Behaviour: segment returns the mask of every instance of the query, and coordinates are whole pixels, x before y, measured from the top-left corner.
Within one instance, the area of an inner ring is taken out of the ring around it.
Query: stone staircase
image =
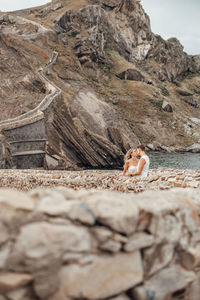
[[[0,149],[5,149],[5,142],[7,146],[7,152],[3,151],[4,150],[0,151],[0,168],[15,168],[20,169],[39,168],[43,167],[44,163],[46,139],[46,130],[45,113],[47,109],[55,99],[58,99],[61,95],[61,91],[58,87],[48,80],[48,79],[45,75],[45,73],[55,62],[59,53],[53,51],[52,56],[48,63],[45,67],[38,70],[38,74],[41,79],[45,84],[48,89],[52,92],[44,97],[45,98],[40,102],[38,106],[24,114],[12,119],[5,120],[0,123],[0,133],[3,138],[0,139]]]

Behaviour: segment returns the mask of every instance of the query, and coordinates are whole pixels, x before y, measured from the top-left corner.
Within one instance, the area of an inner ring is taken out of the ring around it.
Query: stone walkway
[[[75,189],[76,190],[81,188],[90,189],[98,189],[115,190],[128,193],[133,192],[138,193],[147,190],[167,190],[174,187],[181,188],[196,188],[200,189],[200,170],[188,170],[168,169],[158,170],[154,169],[150,171],[148,178],[144,179],[136,178],[125,176],[120,176],[121,171],[115,170],[108,171],[100,170],[69,171],[57,171],[35,170],[12,170],[0,170],[0,187],[12,188],[24,191],[28,191],[37,187],[48,187],[63,186]]]

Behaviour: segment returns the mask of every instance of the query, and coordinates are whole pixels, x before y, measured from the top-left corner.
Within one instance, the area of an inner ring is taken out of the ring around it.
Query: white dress
[[[128,172],[131,173],[137,172],[137,166],[131,166],[128,168]]]
[[[146,162],[140,175],[143,179],[144,178],[148,176],[150,162],[149,157],[146,155],[142,155],[140,159],[142,159],[143,158]]]

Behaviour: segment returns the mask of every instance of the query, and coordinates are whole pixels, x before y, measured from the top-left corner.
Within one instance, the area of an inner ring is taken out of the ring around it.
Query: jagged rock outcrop
[[[113,3],[108,1],[100,1],[99,5],[89,5],[77,11],[68,11],[61,16],[56,22],[56,26],[57,32],[66,32],[71,36],[76,36],[76,42],[74,45],[75,52],[81,62],[95,62],[106,63],[106,55],[105,51],[108,49],[112,49],[117,51],[129,61],[143,60],[147,55],[154,41],[154,36],[151,32],[149,19],[140,5],[132,0],[126,0]],[[112,10],[107,10],[105,6],[109,6]]]
[[[183,47],[179,41],[179,40],[175,38],[171,38],[167,40],[163,40],[160,36],[156,36],[157,42],[148,54],[148,58],[154,60],[158,63],[156,72],[158,73],[158,78],[162,81],[168,80],[173,82],[176,78],[184,75],[191,72],[195,72],[196,70],[195,64],[193,62],[192,57],[188,55],[183,51]]]
[[[70,111],[66,110],[64,103],[60,102],[55,104],[53,108],[53,114],[51,119],[51,123],[47,127],[47,134],[49,138],[49,144],[47,149],[50,154],[61,153],[67,164],[71,168],[76,166],[83,167],[110,167],[108,166],[119,167],[123,164],[123,157],[125,152],[131,147],[139,143],[138,139],[123,122],[116,113],[114,109],[104,102],[97,98],[97,95],[90,89],[85,88],[81,90],[76,96],[71,104]],[[57,142],[59,139],[59,145]]]
[[[20,192],[8,190],[1,190],[0,206],[1,210],[0,223],[1,232],[0,243],[0,294],[2,299],[23,300],[40,300],[89,299],[142,300],[152,298],[159,300],[168,298],[176,300],[181,299],[198,299],[199,295],[200,229],[199,213],[200,209],[199,192],[191,189],[162,192],[150,192],[137,195],[122,195],[121,193],[100,191],[75,191],[61,187],[53,190],[43,189],[33,190],[27,194]]]

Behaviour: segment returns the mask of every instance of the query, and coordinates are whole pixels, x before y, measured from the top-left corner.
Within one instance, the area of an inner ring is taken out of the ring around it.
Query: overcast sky
[[[184,47],[184,50],[189,54],[200,54],[200,0],[141,0],[141,4],[142,4],[145,10],[150,17],[151,23],[151,27],[153,32],[161,35],[165,39],[172,37],[176,37],[180,40]],[[31,7],[45,4],[51,0],[0,0],[0,10],[5,11],[14,10]]]
[[[185,51],[189,54],[200,54],[200,0],[141,0],[141,4],[142,4],[145,10],[150,17],[151,23],[151,27],[153,32],[161,35],[165,39],[172,37],[177,37],[181,42],[184,47],[184,51]]]

